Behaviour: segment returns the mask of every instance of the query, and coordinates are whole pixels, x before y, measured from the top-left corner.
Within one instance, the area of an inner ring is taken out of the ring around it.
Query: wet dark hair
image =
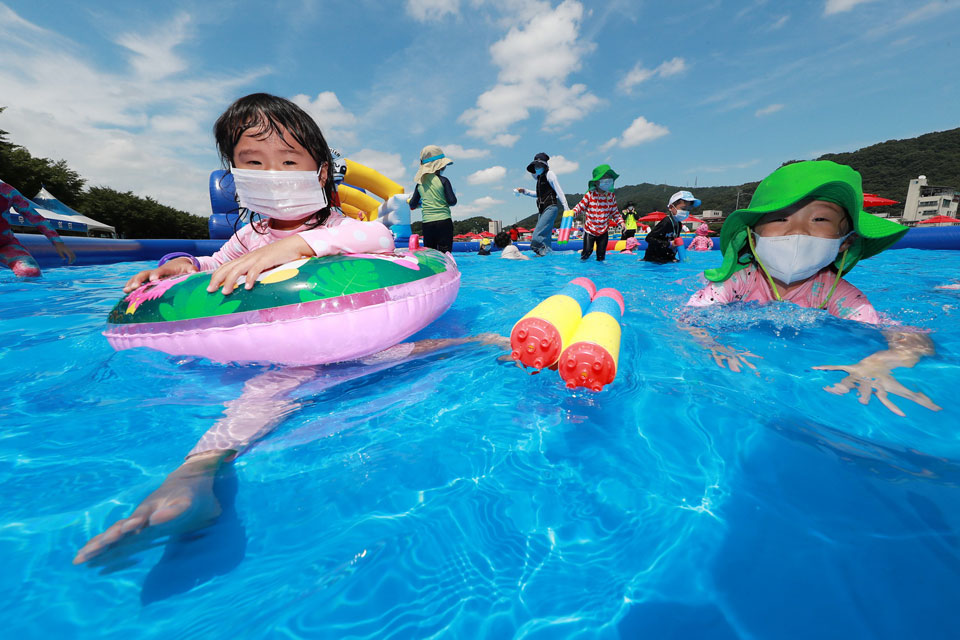
[[[511,244],[510,236],[506,231],[502,231],[497,233],[494,239],[494,243],[498,248],[502,249]]]
[[[265,138],[274,133],[285,141],[284,130],[298,143],[303,146],[320,167],[327,166],[326,179],[323,186],[327,198],[328,206],[316,212],[306,224],[311,227],[320,226],[328,218],[335,188],[332,153],[319,127],[313,118],[297,105],[287,99],[264,93],[256,93],[242,97],[231,104],[215,123],[213,132],[224,168],[229,170],[232,165],[234,149],[241,138],[249,129],[256,129],[257,138]]]

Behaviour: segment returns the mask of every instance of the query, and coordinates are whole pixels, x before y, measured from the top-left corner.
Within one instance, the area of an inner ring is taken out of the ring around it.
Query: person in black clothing
[[[676,248],[673,244],[674,240],[680,237],[683,230],[681,220],[685,219],[693,208],[700,205],[700,200],[695,198],[689,191],[680,191],[671,196],[668,207],[668,215],[656,225],[646,237],[647,247],[644,257],[645,261],[662,264],[678,261]]]
[[[556,223],[556,218],[567,206],[566,197],[560,185],[554,172],[549,169],[549,156],[542,152],[536,154],[533,161],[527,166],[527,171],[533,175],[537,182],[536,192],[523,188],[516,189],[517,193],[536,198],[539,217],[531,239],[531,248],[537,256],[546,256],[552,252],[551,243],[551,235]]]

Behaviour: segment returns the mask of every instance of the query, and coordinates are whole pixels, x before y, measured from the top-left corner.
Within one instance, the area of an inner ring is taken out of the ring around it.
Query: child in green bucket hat
[[[593,169],[592,178],[588,183],[588,191],[573,209],[574,214],[585,214],[583,247],[581,253],[581,260],[587,261],[596,245],[596,261],[604,261],[609,238],[609,223],[612,219],[622,224],[623,219],[619,211],[614,193],[614,182],[619,176],[608,164],[602,164]]]
[[[908,231],[903,225],[864,212],[861,174],[847,166],[827,161],[808,161],[784,165],[759,184],[747,208],[732,212],[721,229],[720,245],[723,261],[720,267],[703,272],[710,284],[693,295],[687,306],[705,306],[738,302],[790,302],[808,308],[824,309],[834,316],[876,325],[881,319],[862,291],[842,278],[862,259],[871,257],[892,246]],[[841,395],[860,385],[862,400],[869,397],[871,387],[886,406],[899,415],[904,415],[887,397],[887,391],[912,400],[932,410],[940,410],[926,395],[906,389],[889,372],[894,367],[912,367],[922,355],[933,354],[933,345],[926,335],[914,332],[885,332],[890,347],[851,366],[815,367],[820,369],[843,370],[850,375],[827,390]],[[700,330],[691,331],[711,351],[721,368],[725,360],[731,369],[738,372],[742,366],[755,367],[744,358],[756,356],[722,347]]]

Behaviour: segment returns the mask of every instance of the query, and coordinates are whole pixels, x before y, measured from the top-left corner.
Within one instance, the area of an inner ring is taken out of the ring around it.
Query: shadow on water
[[[238,486],[237,478],[233,467],[228,467],[218,475],[214,483],[214,492],[222,508],[222,513],[215,523],[201,531],[172,537],[167,544],[162,557],[146,576],[141,593],[141,604],[146,605],[184,593],[221,575],[226,575],[238,566],[245,556],[247,543],[245,530],[236,510],[235,503]]]

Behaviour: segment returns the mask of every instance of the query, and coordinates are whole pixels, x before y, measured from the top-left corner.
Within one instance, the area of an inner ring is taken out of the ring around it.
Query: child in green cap
[[[721,267],[703,272],[710,284],[693,295],[687,306],[704,306],[737,302],[760,302],[785,301],[809,308],[824,309],[834,316],[876,325],[881,318],[862,292],[843,278],[858,262],[890,247],[908,231],[904,226],[864,212],[861,174],[847,166],[827,161],[807,161],[783,166],[764,179],[755,191],[748,208],[737,210],[728,217],[721,230],[720,249],[724,259]],[[886,331],[889,349],[873,354],[855,365],[815,367],[819,369],[844,371],[850,375],[826,390],[842,395],[859,385],[862,402],[866,403],[872,388],[885,406],[899,415],[905,415],[887,397],[888,392],[905,397],[932,410],[940,410],[925,394],[906,389],[890,374],[893,367],[913,367],[921,356],[934,354],[933,344],[925,334],[901,331]],[[756,356],[726,348],[698,328],[690,332],[712,351],[718,365],[725,363],[735,372],[745,366],[756,369],[746,358]]]
[[[588,191],[573,209],[575,215],[585,213],[584,235],[581,260],[588,260],[596,244],[597,261],[604,261],[609,237],[609,220],[616,220],[618,224],[623,222],[613,191],[615,179],[619,177],[606,163],[593,169],[593,179],[588,182]]]

